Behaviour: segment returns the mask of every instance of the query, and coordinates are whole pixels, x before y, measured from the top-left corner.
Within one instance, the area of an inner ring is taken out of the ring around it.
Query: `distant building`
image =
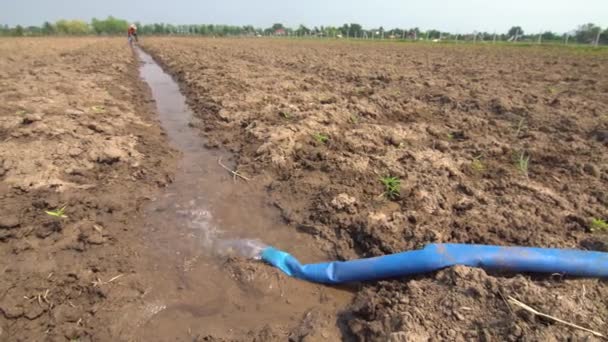
[[[280,29],[276,29],[274,34],[277,36],[285,36],[286,34],[286,30],[282,28],[278,28]]]

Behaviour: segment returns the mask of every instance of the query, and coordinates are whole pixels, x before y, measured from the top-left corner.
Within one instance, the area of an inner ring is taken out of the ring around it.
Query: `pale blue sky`
[[[110,15],[134,21],[149,22],[163,22],[177,24],[203,23],[241,25],[249,24],[259,27],[266,27],[277,21],[294,27],[302,23],[309,26],[324,25],[340,25],[346,22],[357,22],[368,28],[382,25],[386,28],[405,27],[435,28],[441,30],[461,33],[474,31],[505,32],[511,25],[521,25],[527,33],[538,32],[544,30],[566,32],[583,23],[593,22],[605,28],[608,24],[608,0],[503,0],[499,1],[483,0],[382,0],[376,1],[354,0],[301,0],[297,1],[281,0],[145,0],[0,0],[0,24],[25,25],[40,24],[46,20],[53,21],[61,18],[89,20],[93,17],[103,18]]]

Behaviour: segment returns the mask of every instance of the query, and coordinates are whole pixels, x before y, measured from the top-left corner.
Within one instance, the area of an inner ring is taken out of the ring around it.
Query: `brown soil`
[[[188,196],[212,188],[210,209],[227,226],[243,226],[234,233],[255,237],[293,252],[305,262],[328,258],[350,259],[417,248],[429,242],[466,242],[608,250],[606,235],[589,232],[590,218],[608,218],[608,102],[607,55],[576,50],[264,40],[145,39],[145,46],[176,76],[200,120],[191,123],[206,136],[206,146],[231,149],[236,159],[235,167],[253,181],[236,183],[214,163],[192,182],[176,168],[184,162],[172,148],[157,118],[150,91],[139,78],[137,60],[123,39],[81,38],[27,39],[0,39],[0,331],[0,341],[59,341],[162,340],[197,341],[454,340],[584,340],[589,334],[552,323],[508,306],[503,298],[511,295],[539,310],[608,334],[608,288],[605,281],[554,276],[494,274],[461,266],[412,278],[335,289],[287,278],[269,266],[232,257],[213,260],[201,255],[201,246],[188,239],[170,215],[173,191],[191,187]],[[388,175],[401,178],[400,196],[392,200],[384,199],[379,178]],[[523,151],[531,159],[527,178],[515,165],[513,159]],[[65,219],[44,213],[65,206]],[[359,289],[353,303],[346,307],[351,289]],[[283,222],[268,228],[278,210]],[[325,143],[318,141],[319,134],[329,137]]]
[[[0,40],[0,209],[0,341],[118,340],[121,336],[115,329],[126,304],[140,302],[145,283],[150,282],[134,271],[141,247],[138,243],[141,208],[148,197],[170,182],[174,161],[147,96],[148,90],[139,80],[137,62],[123,39],[4,39]],[[54,217],[45,213],[65,206],[65,218]]]
[[[319,244],[330,256],[345,259],[377,255],[418,248],[429,242],[451,242],[577,248],[608,251],[606,236],[589,231],[591,218],[608,218],[608,62],[607,54],[566,49],[480,46],[458,46],[268,40],[148,38],[144,46],[176,76],[201,122],[199,126],[212,146],[225,146],[237,155],[237,168],[265,187],[288,225],[317,237]],[[590,334],[534,317],[506,304],[505,298],[511,295],[539,310],[608,334],[608,286],[604,280],[532,275],[488,274],[482,270],[457,267],[413,278],[365,284],[352,305],[339,317],[348,329],[345,339],[386,341],[451,340],[583,340]],[[401,179],[400,196],[392,200],[385,199],[379,178],[390,175]],[[530,157],[527,175],[516,164],[522,154]],[[320,135],[329,137],[321,143]]]

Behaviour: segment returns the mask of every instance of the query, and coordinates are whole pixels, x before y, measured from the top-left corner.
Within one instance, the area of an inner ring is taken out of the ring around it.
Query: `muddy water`
[[[286,277],[261,262],[235,257],[223,248],[225,242],[237,239],[257,239],[265,243],[290,251],[304,261],[319,261],[326,258],[315,246],[315,239],[283,225],[276,210],[267,201],[264,190],[252,182],[235,179],[217,163],[220,157],[226,166],[231,167],[229,155],[220,151],[207,149],[197,131],[189,126],[194,119],[177,84],[144,51],[136,50],[141,61],[140,74],[151,89],[161,123],[171,143],[181,154],[181,160],[173,182],[163,194],[151,201],[146,210],[145,242],[149,251],[147,272],[152,280],[153,287],[145,289],[144,297],[146,305],[135,318],[139,327],[135,334],[137,340],[189,340],[197,336],[211,336],[229,339],[249,339],[267,326],[279,336],[298,326],[306,314],[312,310],[324,317],[332,317],[323,325],[314,328],[320,329],[323,337],[331,340],[340,338],[340,332],[335,323],[336,313],[350,301],[352,295],[345,290],[311,284]]]

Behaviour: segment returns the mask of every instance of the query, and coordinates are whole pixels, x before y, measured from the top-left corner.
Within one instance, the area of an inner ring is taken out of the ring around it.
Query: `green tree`
[[[8,25],[0,25],[0,35],[3,36],[9,35],[11,33],[10,27],[9,29]]]
[[[394,28],[386,32],[389,37],[394,36],[394,38],[401,38],[403,35],[404,30],[403,30],[399,28]]]
[[[13,33],[14,36],[23,36],[24,34],[24,30],[22,26],[21,25],[17,25],[14,30]]]
[[[96,34],[100,34],[104,33],[105,29],[104,21],[100,20],[99,20],[96,18],[92,18],[91,25],[93,29]]]
[[[154,24],[146,24],[144,25],[138,26],[138,31],[142,33],[143,34],[154,34],[154,30],[155,26]]]
[[[54,26],[55,26],[57,33],[62,34],[68,34],[69,28],[68,21],[63,19],[56,21]]]
[[[600,27],[592,23],[588,23],[580,26],[576,29],[575,34],[575,38],[578,43],[592,43],[596,40],[597,33],[601,31]]]
[[[94,18],[92,19],[91,26],[95,32],[95,33],[100,34],[105,34],[112,35],[125,33],[128,28],[129,24],[126,20],[116,18],[112,16],[108,16],[105,20],[101,20]]]
[[[272,28],[273,32],[277,32],[276,31],[281,29],[285,29],[286,28],[282,25],[284,24],[278,23],[274,23],[276,24],[273,24],[271,28]]]
[[[254,35],[256,31],[256,29],[251,25],[245,25],[247,26],[243,26],[242,30],[244,34],[249,35]]]
[[[57,27],[57,31],[64,34],[72,35],[76,35],[85,34],[89,32],[89,27],[87,23],[83,21],[77,20],[60,20],[54,25]]]
[[[433,29],[427,31],[428,37],[428,39],[439,39],[441,34],[441,32],[437,30]]]
[[[166,32],[165,28],[165,24],[163,23],[155,23],[154,26],[153,33],[156,34],[165,34]]]
[[[300,36],[306,35],[310,34],[311,30],[305,26],[304,25],[300,25],[298,29],[297,28],[296,33]]]
[[[326,26],[322,29],[324,30],[324,35],[328,37],[337,37],[337,35],[341,33],[340,29],[336,27],[332,26]]]
[[[420,37],[421,33],[420,29],[417,27],[414,28],[407,31],[408,38],[416,40],[417,39]]]
[[[550,31],[546,31],[541,34],[542,41],[554,41],[562,39],[560,38],[562,37]]]
[[[600,44],[608,44],[608,28],[607,28],[601,33],[600,38]]]
[[[344,24],[339,30],[343,37],[347,37],[351,35],[351,29],[349,24]]]
[[[55,27],[50,22],[47,21],[43,23],[42,29],[42,33],[45,35],[51,35],[55,33]]]
[[[25,34],[31,35],[38,36],[42,35],[42,28],[37,26],[28,26],[25,30]]]
[[[361,37],[363,34],[363,26],[357,23],[351,23],[350,26],[351,36],[356,37]]]
[[[524,33],[523,29],[519,26],[512,26],[507,33],[508,36],[511,37],[519,37],[524,35]]]

